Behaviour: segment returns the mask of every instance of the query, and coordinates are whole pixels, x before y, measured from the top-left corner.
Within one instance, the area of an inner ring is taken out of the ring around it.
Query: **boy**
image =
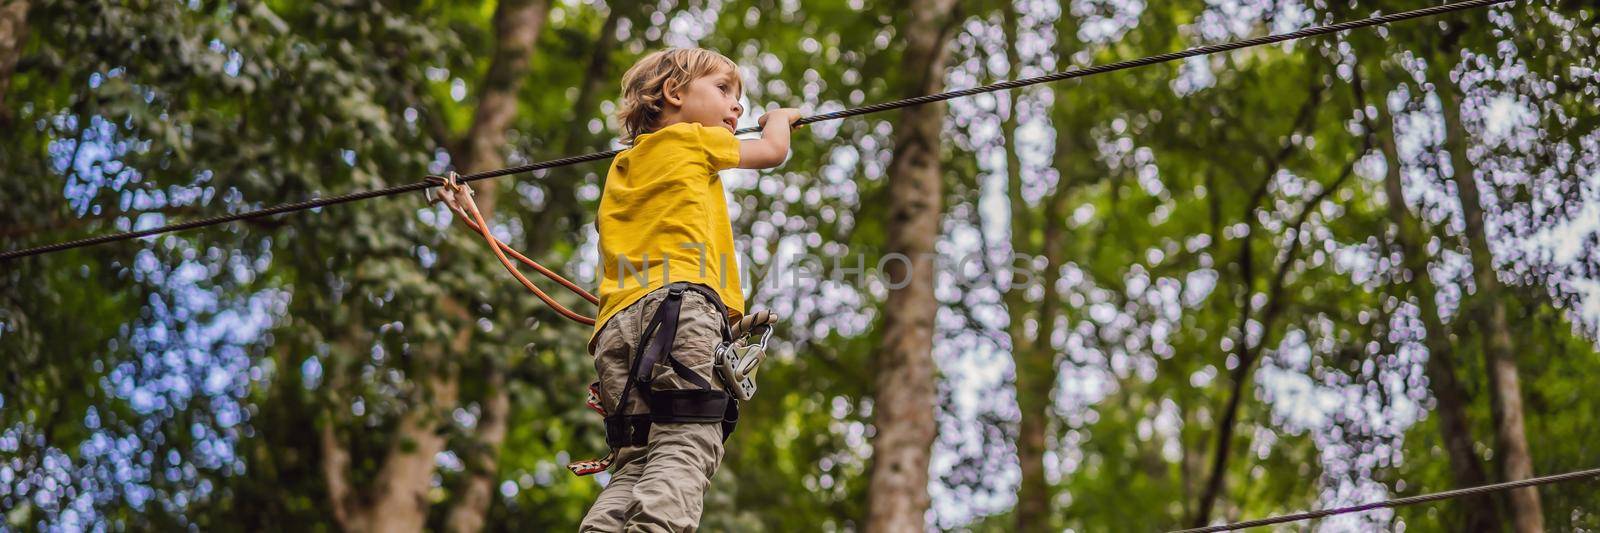
[[[795,109],[778,109],[761,116],[762,138],[742,141],[732,135],[743,109],[738,101],[742,86],[735,63],[720,54],[700,49],[670,49],[645,56],[623,76],[619,118],[631,148],[615,157],[607,176],[597,218],[602,274],[599,289],[600,309],[589,347],[597,371],[600,402],[606,413],[607,441],[613,451],[612,477],[581,524],[580,531],[694,531],[698,526],[705,491],[723,456],[723,442],[737,417],[736,404],[715,374],[712,361],[717,346],[728,339],[728,323],[745,312],[724,192],[717,172],[729,168],[763,169],[779,165],[788,154],[791,127],[801,117]]]

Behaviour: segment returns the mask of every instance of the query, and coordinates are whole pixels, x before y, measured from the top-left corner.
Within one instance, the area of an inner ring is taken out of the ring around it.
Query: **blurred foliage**
[[[1597,10],[1583,1],[1536,1],[951,102],[947,119],[945,257],[985,259],[941,275],[937,350],[943,379],[932,524],[944,529],[1011,530],[1015,524],[1019,372],[1049,374],[1047,430],[1048,530],[1156,530],[1187,525],[1199,511],[1231,395],[1240,397],[1213,520],[1233,520],[1454,488],[1424,368],[1426,335],[1405,282],[1387,205],[1401,201],[1425,226],[1432,281],[1466,389],[1474,450],[1496,472],[1480,333],[1456,314],[1475,292],[1441,119],[1440,94],[1461,94],[1471,156],[1487,194],[1494,254],[1515,336],[1536,471],[1554,473],[1593,467],[1600,400],[1586,385],[1600,370],[1596,345],[1600,144]],[[355,483],[374,477],[402,414],[426,405],[439,409],[448,444],[427,490],[432,528],[459,498],[491,374],[505,375],[513,404],[486,521],[493,530],[573,530],[601,485],[565,472],[565,461],[603,454],[603,429],[581,402],[591,375],[586,328],[564,323],[510,283],[479,243],[417,197],[398,197],[14,261],[0,267],[0,529],[333,530],[318,429],[332,426],[352,452]],[[470,126],[494,41],[494,2],[372,2],[30,0],[26,39],[0,111],[0,246],[10,249],[415,180],[452,167],[453,140]],[[855,530],[865,511],[875,327],[884,312],[885,280],[850,278],[858,253],[870,272],[881,257],[894,112],[807,127],[782,168],[725,175],[754,307],[773,309],[787,320],[706,502],[706,531]],[[771,106],[826,112],[890,99],[902,70],[895,24],[913,1],[556,1],[538,41],[504,152],[512,165],[607,147],[618,79],[637,57],[661,47],[698,45],[722,51],[745,68],[748,125]],[[946,85],[956,88],[1416,7],[1415,3],[1017,1],[1011,32],[999,0],[965,0]],[[591,164],[501,179],[495,231],[591,284],[595,258],[592,216],[605,167]],[[1452,530],[1464,509],[1452,502],[1325,520],[1320,528]],[[1592,483],[1542,488],[1547,526],[1562,531],[1600,528]],[[1403,161],[1385,161],[1366,122],[1391,118]],[[1040,332],[1039,316],[1051,321],[1043,368],[1011,363]],[[457,405],[430,405],[429,378],[460,376]],[[416,355],[471,327],[470,349],[439,359]],[[1406,172],[1405,199],[1384,194],[1384,170],[1396,163]],[[1063,258],[1015,276],[1010,252]],[[438,313],[443,299],[462,302],[470,322]],[[609,34],[598,82],[588,67]],[[1061,249],[1045,250],[1050,227],[1064,233]],[[546,216],[553,207],[577,206],[570,219]],[[797,266],[799,251],[821,259]]]

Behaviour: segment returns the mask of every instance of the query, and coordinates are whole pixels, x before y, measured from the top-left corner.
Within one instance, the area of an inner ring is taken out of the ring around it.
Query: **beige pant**
[[[618,451],[611,478],[579,526],[582,532],[660,531],[665,532],[695,531],[699,524],[704,495],[724,453],[720,423],[688,424],[653,424],[647,446],[629,446]],[[616,413],[640,337],[667,291],[660,288],[611,317],[595,340],[594,362],[600,384],[601,400],[608,413]],[[721,341],[721,317],[715,305],[699,293],[685,290],[676,338],[670,354],[721,391],[724,387],[714,375],[713,362],[714,349]],[[653,370],[653,390],[698,389],[694,384],[678,376],[664,359]],[[649,412],[637,390],[630,395],[628,415]]]

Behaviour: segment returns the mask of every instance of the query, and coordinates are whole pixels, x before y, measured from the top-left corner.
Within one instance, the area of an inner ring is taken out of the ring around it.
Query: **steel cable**
[[[1237,530],[1358,512],[1381,508],[1391,508],[1460,497],[1582,479],[1600,477],[1600,468],[1555,475],[1446,491],[1352,506],[1293,514],[1229,524],[1179,530],[1171,533],[1205,533]]]
[[[799,118],[797,125],[840,119],[948,100],[961,97],[1090,76],[1212,54],[1288,41],[1511,2],[1516,0],[1468,0],[1359,20],[1306,28],[1292,32],[1199,47],[1132,60],[1081,68],[1075,68],[1040,76],[1007,81],[976,87],[921,96]],[[216,216],[152,228],[90,237],[0,253],[0,261],[226,223],[423,190],[438,185],[425,181],[285,204],[257,210]],[[469,182],[611,158],[623,150],[616,149],[471,174],[462,176],[461,181]],[[760,127],[737,129],[736,134],[758,132]]]

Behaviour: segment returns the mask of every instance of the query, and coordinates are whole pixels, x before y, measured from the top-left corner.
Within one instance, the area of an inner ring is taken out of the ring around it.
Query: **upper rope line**
[[[1454,498],[1568,481],[1583,480],[1600,477],[1600,468],[1595,468],[1547,476],[1419,495],[1352,506],[1300,513],[1242,522],[1174,531],[1170,533],[1208,533],[1237,530],[1358,512],[1382,508],[1390,508]]]
[[[1364,19],[1306,28],[1297,31],[1199,47],[1132,60],[1066,70],[1040,76],[1006,81],[970,88],[915,97],[804,117],[794,123],[800,125],[870,114],[979,94],[1085,77],[1241,49],[1329,34],[1512,2],[1517,0],[1468,0]],[[436,181],[424,181],[278,205],[257,210],[209,217],[152,228],[97,236],[23,249],[0,252],[0,261],[49,253],[82,247],[306,210],[373,198],[417,191],[440,186]],[[620,153],[622,148],[460,176],[463,183],[611,158]],[[740,134],[758,132],[760,127],[747,127],[734,132]]]

